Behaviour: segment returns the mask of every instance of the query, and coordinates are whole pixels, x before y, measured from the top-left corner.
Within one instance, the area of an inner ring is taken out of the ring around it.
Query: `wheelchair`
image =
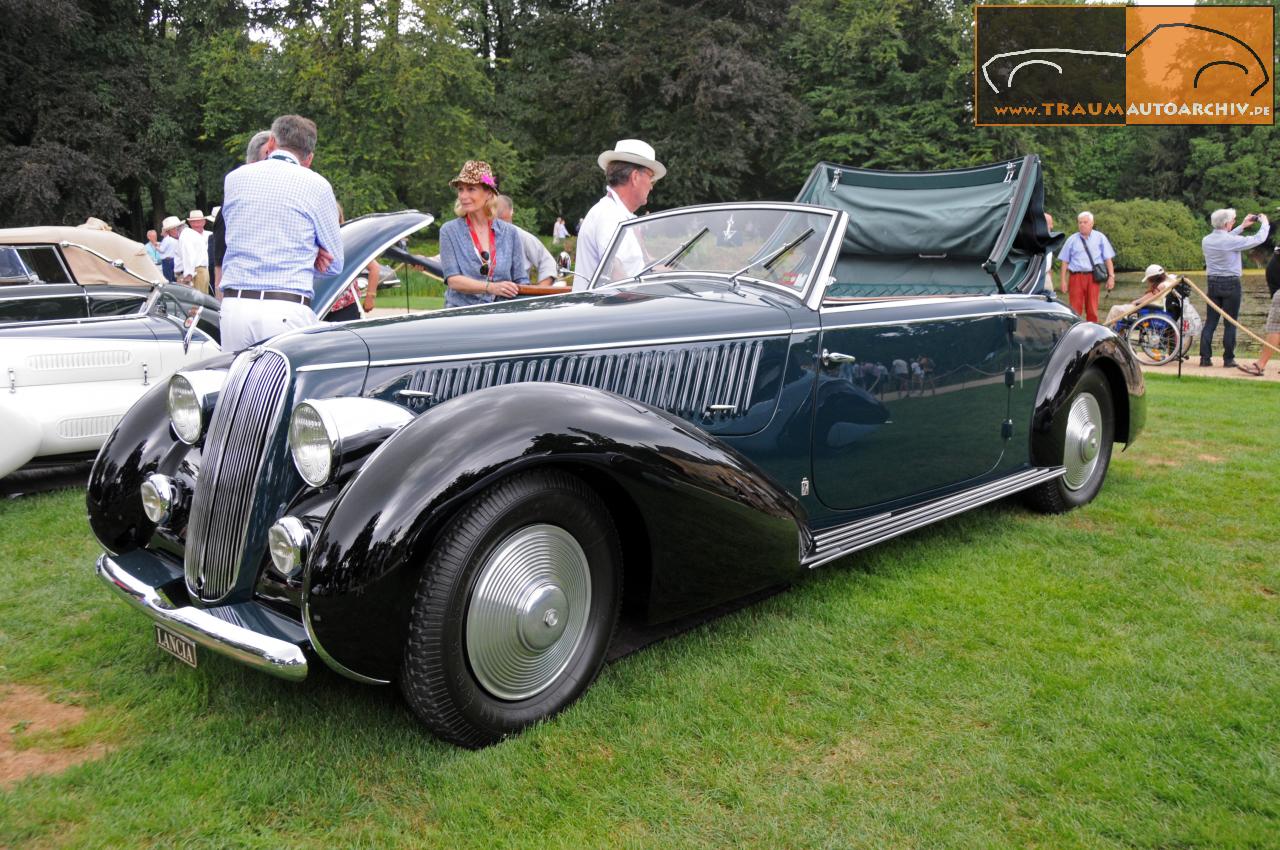
[[[1184,316],[1184,301],[1190,293],[1190,288],[1184,283],[1180,283],[1167,293],[1163,308],[1156,306],[1154,302],[1123,318],[1111,327],[1125,339],[1137,358],[1148,365],[1162,365],[1180,357],[1185,357],[1192,344],[1191,322]]]

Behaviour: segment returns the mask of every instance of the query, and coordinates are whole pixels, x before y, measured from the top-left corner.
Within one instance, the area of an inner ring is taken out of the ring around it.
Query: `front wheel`
[[[532,471],[498,482],[465,506],[443,532],[424,569],[413,604],[401,677],[402,690],[414,711],[439,737],[467,747],[481,747],[557,713],[576,699],[597,676],[615,628],[621,594],[621,558],[611,518],[598,496],[578,478],[559,471]]]
[[[1097,368],[1090,368],[1083,376],[1068,400],[1056,414],[1049,436],[1048,456],[1057,458],[1066,471],[1059,478],[1040,484],[1026,492],[1026,500],[1031,507],[1044,513],[1062,513],[1091,502],[1100,490],[1106,476],[1114,440],[1115,419],[1112,398],[1107,381]]]

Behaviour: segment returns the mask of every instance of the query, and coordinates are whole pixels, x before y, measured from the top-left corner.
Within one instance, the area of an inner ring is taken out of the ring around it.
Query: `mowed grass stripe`
[[[320,674],[299,686],[268,679],[206,654],[193,672],[157,650],[148,621],[108,595],[91,573],[97,549],[85,526],[82,494],[67,491],[0,503],[0,677],[88,707],[88,720],[59,738],[24,743],[51,748],[108,744],[107,756],[0,791],[0,846],[277,847],[467,847],[1276,846],[1280,841],[1280,592],[1279,387],[1156,376],[1149,381],[1149,429],[1131,450],[1117,454],[1100,500],[1070,515],[1044,518],[1004,501],[824,567],[792,590],[610,665],[582,701],[551,722],[482,752],[443,745],[421,732],[396,694]]]

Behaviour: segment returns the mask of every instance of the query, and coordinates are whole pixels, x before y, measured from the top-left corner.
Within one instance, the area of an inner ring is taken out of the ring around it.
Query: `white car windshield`
[[[635,278],[674,272],[698,272],[740,276],[739,280],[760,281],[803,294],[813,276],[814,268],[835,216],[826,210],[788,207],[701,207],[637,218],[624,223],[600,267],[595,287]]]

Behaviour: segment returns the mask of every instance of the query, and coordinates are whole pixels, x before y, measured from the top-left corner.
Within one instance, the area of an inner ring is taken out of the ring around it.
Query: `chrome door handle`
[[[825,366],[831,366],[841,364],[850,364],[856,362],[855,356],[838,352],[832,352],[824,348],[822,352],[822,364]]]

